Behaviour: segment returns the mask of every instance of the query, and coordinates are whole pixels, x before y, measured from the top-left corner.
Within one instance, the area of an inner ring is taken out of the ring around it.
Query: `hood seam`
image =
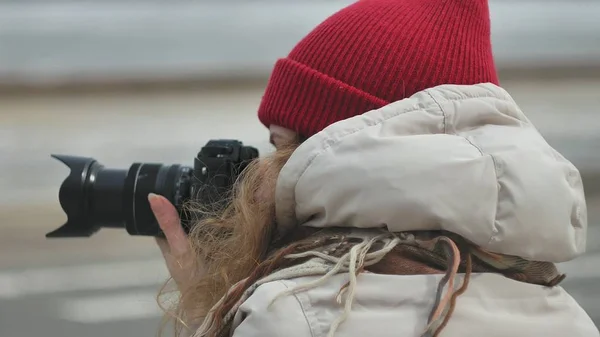
[[[433,101],[438,107],[442,114],[443,119],[442,124],[443,122],[442,128],[443,126],[443,132],[444,134],[448,134],[447,129],[447,121],[446,123],[447,117],[446,113],[444,110],[441,105],[437,100],[432,94],[429,89],[425,91],[430,97]]]
[[[484,152],[483,150],[467,137],[460,135],[455,135],[462,138],[471,145],[479,151],[482,157],[489,156],[493,163],[496,183],[496,196],[497,200],[500,200],[499,196],[500,190],[499,178],[496,158],[491,154]],[[490,245],[499,232],[497,224],[497,216],[498,212],[499,202],[496,202],[496,209],[493,220],[492,225],[492,233],[493,233],[488,241]]]
[[[499,195],[500,191],[497,161],[495,157],[491,154],[484,152],[482,148],[476,144],[468,137],[452,132],[451,135],[457,136],[462,138],[473,147],[478,150],[482,157],[489,156],[493,163],[495,176],[496,197],[499,201]],[[488,240],[488,245],[492,243],[499,232],[497,224],[497,220],[498,208],[500,207],[498,202],[496,202],[496,208],[492,224],[492,234]],[[443,121],[444,133],[448,134],[446,127],[446,123],[447,113],[435,97],[431,93],[429,89],[425,91],[438,106],[443,116]],[[464,101],[476,98],[472,96],[462,95],[466,97],[460,99],[454,98],[446,98],[447,102],[456,101]],[[490,90],[488,90],[489,95],[483,95],[480,97],[491,97],[510,102],[506,97],[499,98]]]

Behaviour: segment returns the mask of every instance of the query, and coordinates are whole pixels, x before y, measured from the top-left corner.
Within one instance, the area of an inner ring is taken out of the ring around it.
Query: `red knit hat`
[[[289,128],[308,138],[332,123],[369,111],[408,97],[419,91],[443,84],[474,84],[487,82],[498,83],[491,47],[489,10],[487,0],[360,0],[328,18],[300,41],[287,57],[277,61],[258,111],[260,121],[267,126],[274,124]]]

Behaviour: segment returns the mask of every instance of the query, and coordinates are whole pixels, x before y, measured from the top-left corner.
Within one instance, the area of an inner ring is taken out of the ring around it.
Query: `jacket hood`
[[[408,98],[331,125],[307,140],[295,151],[280,173],[276,189],[276,212],[278,229],[282,234],[296,226],[325,227],[385,228],[393,232],[423,230],[445,230],[458,234],[491,252],[556,263],[570,260],[586,251],[587,212],[581,176],[577,168],[548,144],[505,90],[492,83],[474,85],[444,85],[422,91]]]

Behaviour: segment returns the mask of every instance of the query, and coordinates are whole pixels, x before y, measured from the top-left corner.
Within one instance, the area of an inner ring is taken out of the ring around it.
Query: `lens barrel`
[[[162,195],[169,199],[179,210],[183,202],[190,196],[192,168],[179,165],[169,165],[145,163],[134,163],[128,170],[108,169],[92,158],[60,155],[51,155],[70,168],[70,173],[61,186],[59,192],[59,200],[62,208],[65,212],[68,220],[63,226],[47,234],[47,238],[66,237],[89,237],[101,228],[125,228],[130,235],[160,236],[161,232],[157,222],[149,206],[147,199],[148,193],[154,193]]]

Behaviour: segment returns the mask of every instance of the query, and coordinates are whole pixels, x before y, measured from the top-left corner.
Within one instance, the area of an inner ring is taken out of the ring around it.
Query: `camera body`
[[[56,230],[46,234],[46,238],[77,237],[89,237],[101,228],[125,228],[130,235],[155,236],[163,236],[160,228],[150,208],[147,198],[149,193],[159,194],[167,198],[176,208],[180,214],[185,230],[189,231],[192,217],[185,209],[186,204],[191,201],[211,208],[222,205],[236,180],[249,163],[259,156],[258,149],[247,146],[237,140],[218,139],[209,141],[199,152],[192,167],[180,165],[166,165],[158,163],[133,163],[128,170],[120,169],[108,169],[92,158],[63,155],[51,155],[70,168],[70,173],[61,186],[59,192],[59,201],[67,216],[67,222]]]

